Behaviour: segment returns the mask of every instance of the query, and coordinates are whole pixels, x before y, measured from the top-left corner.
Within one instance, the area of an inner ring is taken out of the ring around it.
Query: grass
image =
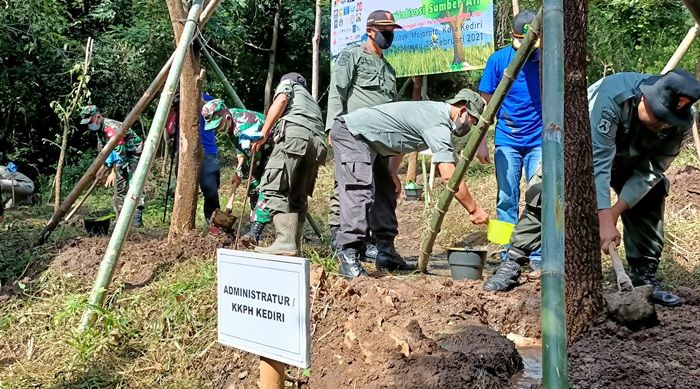
[[[395,68],[397,75],[403,76],[408,75],[421,75],[470,70],[482,68],[490,54],[493,52],[493,47],[489,45],[480,45],[465,47],[465,63],[457,65],[453,64],[454,56],[454,49],[435,48],[414,52],[405,52],[391,53],[387,54],[387,59]]]
[[[57,388],[209,388],[225,386],[229,377],[248,371],[253,377],[257,361],[244,353],[218,345],[216,341],[216,268],[212,253],[202,253],[166,268],[149,285],[131,290],[114,283],[107,296],[107,304],[93,330],[81,336],[74,332],[86,304],[86,297],[92,282],[47,270],[41,264],[50,261],[68,240],[84,233],[79,226],[58,228],[47,245],[32,249],[29,243],[36,235],[51,212],[49,208],[35,207],[27,210],[9,212],[3,224],[0,257],[0,278],[14,282],[29,264],[41,270],[33,280],[17,283],[20,293],[0,303],[0,388],[52,387]],[[661,272],[665,282],[673,286],[700,287],[697,254],[700,250],[700,210],[679,207],[670,196],[666,228],[668,242],[662,262]],[[460,206],[453,204],[446,217],[436,248],[475,237],[483,239],[485,228],[471,225]],[[482,165],[476,162],[469,169],[466,180],[473,195],[490,214],[494,214],[496,184],[493,165]],[[321,169],[314,198],[310,202],[310,210],[321,226],[326,229],[327,200],[332,189],[332,163]],[[156,178],[148,188],[146,222],[149,228],[163,229],[161,182]],[[337,265],[326,248],[307,246],[303,253],[331,273],[337,273]],[[87,205],[87,209],[110,208],[111,191],[97,190]],[[691,148],[685,148],[674,167],[695,162]],[[226,169],[222,176],[222,202],[228,197],[230,171]],[[198,210],[198,225],[202,226],[201,199]],[[434,200],[442,187],[440,183],[432,192]],[[239,212],[242,203],[240,195],[235,207]]]

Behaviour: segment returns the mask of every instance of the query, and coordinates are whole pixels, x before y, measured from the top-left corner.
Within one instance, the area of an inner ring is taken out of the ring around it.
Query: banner
[[[395,69],[398,77],[443,73],[484,68],[487,58],[494,52],[493,23],[493,0],[332,0],[331,19],[331,53],[334,59],[347,45],[363,42],[367,39],[366,32],[366,21],[369,14],[376,10],[387,10],[393,13],[398,24],[402,26],[403,30],[396,30],[394,42],[391,48],[385,51],[384,55]]]

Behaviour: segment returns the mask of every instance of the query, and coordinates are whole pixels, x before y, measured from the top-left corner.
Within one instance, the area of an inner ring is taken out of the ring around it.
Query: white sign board
[[[303,258],[269,255],[224,249],[217,249],[218,284],[218,341],[222,344],[233,347],[287,364],[303,368],[310,367],[310,352],[309,261]]]

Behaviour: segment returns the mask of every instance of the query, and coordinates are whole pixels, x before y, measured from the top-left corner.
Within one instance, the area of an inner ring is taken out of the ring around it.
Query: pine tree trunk
[[[586,328],[591,321],[603,308],[601,259],[599,239],[595,187],[593,176],[592,143],[590,126],[587,108],[588,104],[586,88],[586,36],[588,5],[588,0],[564,0],[564,20],[565,102],[565,145],[565,211],[566,217],[565,236],[566,312],[569,344]]]
[[[195,223],[198,194],[198,184],[202,153],[199,131],[199,122],[201,103],[201,84],[199,51],[192,44],[185,59],[180,79],[179,141],[178,172],[170,230],[170,236],[195,228]],[[177,43],[182,32],[183,24],[178,21],[186,19],[186,15],[180,0],[167,0],[169,10]]]
[[[312,87],[311,89],[314,100],[318,101],[319,93],[319,78],[320,56],[320,47],[321,25],[322,12],[321,5],[321,0],[316,0],[315,7],[315,24],[314,35],[312,39],[313,54],[312,55]]]
[[[279,27],[279,21],[282,8],[282,0],[279,0],[274,18],[272,40],[270,48],[268,69],[265,87],[265,92],[264,109],[266,114],[272,102],[272,93],[273,83],[276,61],[276,54],[278,41]]]

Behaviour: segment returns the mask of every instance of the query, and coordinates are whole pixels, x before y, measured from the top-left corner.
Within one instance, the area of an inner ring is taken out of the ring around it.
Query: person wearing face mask
[[[611,243],[620,244],[621,236],[617,228],[618,219],[622,219],[626,257],[629,267],[629,274],[634,286],[650,285],[653,291],[652,298],[658,304],[673,306],[682,303],[679,297],[664,290],[656,276],[657,270],[664,244],[663,224],[665,201],[670,185],[664,173],[679,153],[683,142],[690,135],[694,112],[692,106],[700,97],[700,83],[689,73],[676,69],[662,76],[634,73],[620,73],[603,78],[588,88],[589,112],[592,138],[594,167],[601,248],[605,253],[609,253]],[[520,272],[520,267],[527,258],[527,251],[539,248],[541,241],[541,185],[529,189],[525,196],[531,198],[534,205],[527,207],[511,238],[512,245],[508,253],[509,261],[503,263],[483,287],[490,291],[504,291],[516,286]],[[610,187],[617,193],[619,199],[613,204],[611,200]]]
[[[260,184],[260,193],[255,210],[271,213],[277,239],[268,247],[256,247],[254,251],[267,254],[297,256],[301,254],[304,221],[308,210],[308,197],[312,195],[319,166],[325,163],[326,151],[324,125],[320,107],[308,91],[305,78],[296,72],[283,75],[274,93],[274,98],[262,129],[262,139],[255,141],[252,146],[253,153],[267,143],[268,139],[273,139],[275,144],[273,151],[266,165]]]
[[[109,187],[114,186],[113,206],[117,215],[121,210],[124,199],[127,193],[130,179],[135,171],[143,149],[143,143],[141,139],[130,127],[126,134],[117,145],[109,158],[105,162],[105,166],[97,173],[97,180],[101,179],[108,170],[110,172],[104,186]],[[98,151],[102,149],[108,141],[122,130],[122,123],[102,116],[98,108],[94,105],[87,105],[80,112],[81,120],[80,125],[86,125],[92,131],[97,133]],[[144,207],[143,196],[134,214],[133,225],[140,228],[143,224],[142,218]]]
[[[497,122],[495,128],[494,155],[497,184],[497,219],[514,224],[518,221],[520,193],[520,183],[523,171],[528,182],[532,179],[541,160],[542,114],[540,84],[539,47],[525,63],[514,81],[497,114]],[[530,11],[522,11],[514,17],[512,25],[512,44],[498,50],[490,56],[486,64],[479,86],[479,90],[487,103],[503,77],[505,69],[512,61],[536,14]],[[491,158],[485,137],[476,154],[476,158],[482,163],[491,163]],[[530,254],[531,265],[534,269],[540,267],[541,251],[537,250]],[[507,258],[505,251],[502,255],[503,261]]]
[[[383,56],[383,52],[392,45],[395,30],[403,28],[396,23],[393,13],[383,10],[376,10],[369,14],[366,26],[367,41],[362,44],[350,45],[342,51],[334,62],[329,90],[327,117],[325,129],[329,133],[337,117],[361,108],[376,106],[397,100],[396,75],[394,69]],[[390,250],[382,254],[400,258],[393,248],[393,241],[397,234],[395,215],[396,197],[400,192],[400,181],[393,186],[383,187],[393,196],[381,196],[382,201],[376,201],[370,217],[370,227],[372,238],[361,250],[362,259],[371,261],[379,254],[373,243],[374,239],[383,241],[382,246]],[[335,251],[339,250],[335,238],[340,226],[339,198],[337,182],[334,182],[334,187],[330,202],[328,221],[331,233],[331,248]],[[387,178],[391,177],[390,172],[398,171],[402,156],[378,158],[374,166]],[[343,155],[334,154],[334,158],[337,163],[343,160]]]
[[[463,89],[454,98],[444,102],[425,101],[413,102],[395,102],[362,109],[337,118],[330,134],[334,153],[343,157],[336,163],[335,174],[340,192],[340,229],[336,238],[341,248],[339,256],[341,274],[350,278],[367,275],[360,261],[360,251],[367,236],[370,221],[369,217],[375,204],[388,201],[382,196],[393,196],[394,182],[398,180],[397,172],[392,172],[391,178],[378,174],[374,166],[380,159],[430,149],[433,154],[432,162],[436,164],[442,178],[447,182],[455,170],[455,159],[452,136],[462,137],[468,133],[472,125],[476,124],[485,104],[482,98],[474,91]],[[489,216],[471,196],[463,181],[454,196],[469,213],[472,224],[485,224]],[[408,270],[412,268],[401,257],[377,255],[376,268],[383,270]],[[380,245],[386,243],[378,241],[379,253],[390,250]],[[394,212],[388,219],[396,223],[396,216]],[[397,228],[395,223],[391,228]]]

